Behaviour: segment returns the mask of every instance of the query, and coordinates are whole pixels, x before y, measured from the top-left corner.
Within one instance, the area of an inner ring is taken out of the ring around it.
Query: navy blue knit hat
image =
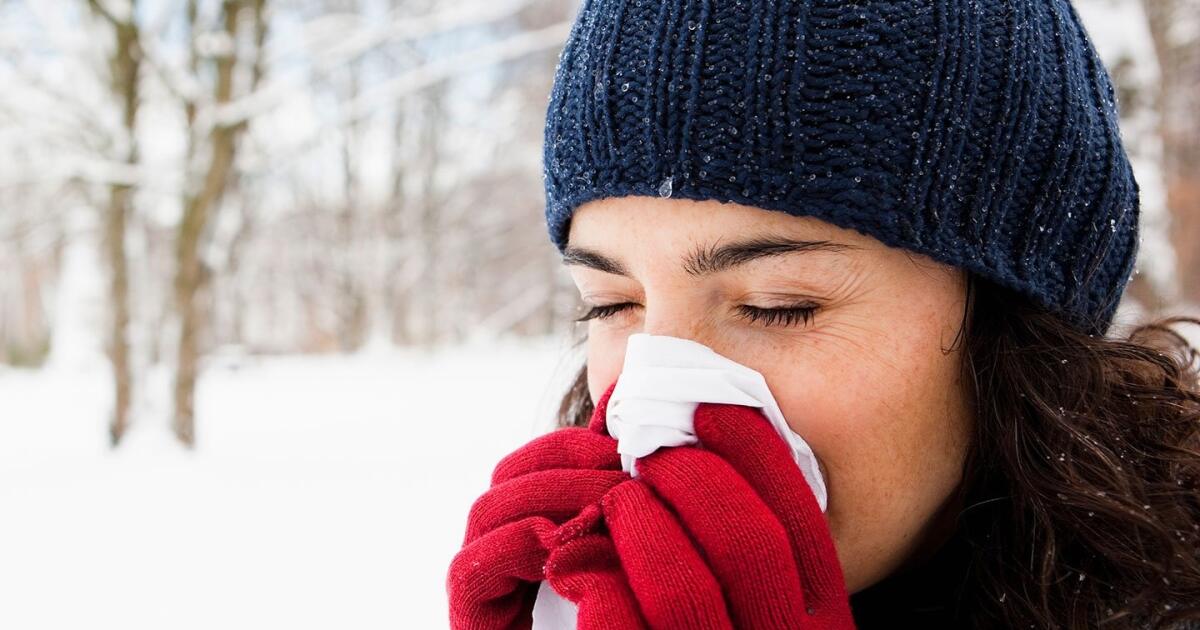
[[[1089,333],[1105,333],[1132,272],[1138,244],[1138,188],[1121,142],[1112,82],[1069,0],[585,0],[561,53],[547,110],[543,161],[549,233],[558,250],[565,248],[571,214],[582,203],[602,197],[652,195],[730,202],[817,218],[965,269],[1026,294]]]

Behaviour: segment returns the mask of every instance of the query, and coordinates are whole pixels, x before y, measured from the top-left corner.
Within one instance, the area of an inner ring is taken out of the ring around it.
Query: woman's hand
[[[503,459],[494,470],[491,488],[472,505],[462,550],[454,557],[447,579],[452,628],[529,628],[537,583],[546,579],[557,592],[578,606],[579,628],[854,628],[848,598],[829,529],[812,493],[783,442],[758,410],[741,406],[700,404],[694,418],[700,445],[661,449],[639,460],[637,479],[621,471],[615,443],[603,426],[611,385],[598,403],[588,428],[562,429],[537,438]]]

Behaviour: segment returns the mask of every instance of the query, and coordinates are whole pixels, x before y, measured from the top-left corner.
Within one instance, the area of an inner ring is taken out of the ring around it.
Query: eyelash
[[[817,306],[798,306],[775,308],[762,308],[744,305],[738,307],[744,317],[752,322],[758,322],[768,326],[793,326],[799,323],[809,324],[813,320]],[[574,321],[581,322],[593,319],[605,319],[636,304],[627,302],[593,307],[584,315]]]

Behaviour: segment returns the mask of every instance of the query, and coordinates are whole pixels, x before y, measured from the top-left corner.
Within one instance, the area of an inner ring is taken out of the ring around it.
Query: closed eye
[[[746,318],[753,322],[758,322],[768,326],[794,326],[800,323],[807,325],[813,320],[817,307],[809,305],[774,308],[762,308],[743,305],[738,307]]]
[[[739,313],[747,320],[767,326],[787,327],[811,323],[818,307],[810,304],[785,307],[766,308],[743,305],[738,306]],[[577,318],[576,323],[594,319],[601,320],[607,319],[631,307],[640,306],[636,303],[627,302],[608,305],[594,306],[581,317]]]

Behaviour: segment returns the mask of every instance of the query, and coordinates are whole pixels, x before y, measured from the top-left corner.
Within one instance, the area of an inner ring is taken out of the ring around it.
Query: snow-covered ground
[[[446,628],[445,570],[460,544],[468,506],[486,487],[491,468],[502,456],[551,426],[554,409],[581,356],[563,339],[532,342],[498,342],[427,353],[391,350],[337,358],[214,358],[198,390],[198,447],[193,453],[176,446],[166,427],[166,380],[156,373],[147,385],[148,403],[139,408],[140,423],[117,452],[107,449],[105,422],[110,396],[102,368],[59,368],[33,372],[0,369],[0,628],[19,630],[105,628],[137,629],[386,628]]]

